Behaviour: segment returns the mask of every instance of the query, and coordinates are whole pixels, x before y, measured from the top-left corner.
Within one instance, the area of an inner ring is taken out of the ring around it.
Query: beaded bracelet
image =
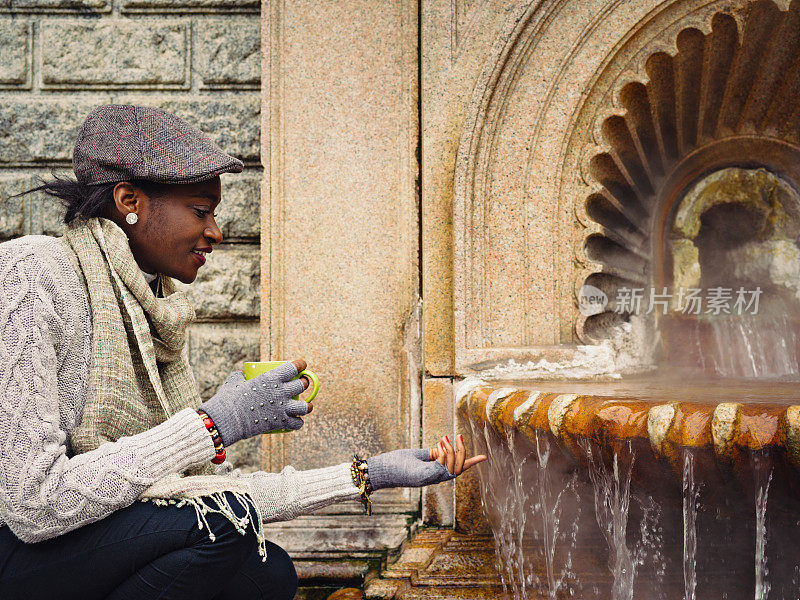
[[[358,455],[354,455],[350,470],[354,485],[358,488],[361,501],[364,507],[366,515],[371,515],[371,504],[370,495],[373,491],[369,481],[368,466],[366,460],[359,459]]]
[[[210,460],[214,464],[220,464],[224,462],[226,457],[226,452],[220,435],[213,421],[208,414],[201,409],[197,409],[197,412],[203,420],[205,426],[211,435],[215,450],[216,456]]]

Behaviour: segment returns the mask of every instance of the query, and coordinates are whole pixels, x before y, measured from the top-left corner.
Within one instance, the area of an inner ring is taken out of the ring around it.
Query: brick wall
[[[259,123],[260,41],[258,0],[0,0],[0,240],[28,234],[59,234],[61,210],[53,200],[40,196],[10,199],[9,195],[35,186],[36,176],[46,176],[52,171],[71,171],[71,153],[77,128],[93,106],[108,102],[153,105],[172,111],[207,132],[224,150],[244,160],[246,167],[242,174],[223,176],[223,199],[218,212],[225,241],[210,257],[196,282],[187,288],[197,310],[198,321],[192,328],[189,343],[190,357],[203,398],[209,397],[232,369],[258,356],[259,274]],[[240,466],[258,466],[258,439],[238,443],[229,453]]]

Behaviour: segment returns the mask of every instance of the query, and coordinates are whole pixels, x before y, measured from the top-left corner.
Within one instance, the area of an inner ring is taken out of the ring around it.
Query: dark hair
[[[52,179],[48,181],[40,177],[38,186],[13,196],[17,197],[36,192],[42,192],[60,200],[66,211],[63,221],[67,225],[76,219],[86,219],[102,216],[107,206],[114,203],[113,193],[114,189],[119,182],[114,182],[92,185],[83,184],[67,176],[60,176],[55,173],[51,173]],[[165,184],[140,180],[130,180],[131,184],[140,189],[152,199],[159,199],[166,194]]]

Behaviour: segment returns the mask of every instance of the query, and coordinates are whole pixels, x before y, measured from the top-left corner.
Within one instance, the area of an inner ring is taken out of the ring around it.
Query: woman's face
[[[160,273],[174,278],[186,284],[193,282],[206,259],[204,254],[212,252],[212,245],[222,242],[222,234],[214,219],[214,212],[221,199],[220,178],[199,183],[175,185],[162,185],[160,195],[151,198],[145,192],[126,182],[118,184],[114,191],[116,214],[111,217],[121,226],[128,236],[132,252],[140,268],[147,273]],[[138,222],[131,226],[124,218],[130,211],[138,215]]]

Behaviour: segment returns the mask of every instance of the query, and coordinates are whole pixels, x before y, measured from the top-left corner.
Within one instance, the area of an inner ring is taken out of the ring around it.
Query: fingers
[[[291,362],[295,365],[298,374],[307,368],[307,364],[305,360],[301,359],[297,359]]]
[[[463,441],[463,436],[459,434],[455,436],[456,445],[456,449],[455,466],[453,471],[452,471],[455,475],[459,475],[464,469],[464,465],[466,457],[465,447]]]
[[[437,452],[436,461],[445,466],[446,462],[446,453],[443,446],[442,442],[439,442],[436,447]]]
[[[285,411],[288,416],[295,417],[306,415],[309,411],[308,409],[309,405],[305,402],[301,400],[296,401],[292,400],[287,402]]]
[[[298,373],[297,366],[292,362],[285,362],[277,367],[258,376],[256,379],[266,378],[273,381],[276,379],[285,383],[296,377]],[[304,364],[305,365],[304,361],[295,361]]]
[[[444,436],[438,445],[439,455],[436,459],[436,461],[443,465],[452,475],[455,465],[455,452],[447,436]]]
[[[287,395],[291,397],[294,397],[299,395],[305,391],[305,387],[302,382],[298,379],[292,379],[292,380],[284,384],[284,390]]]
[[[454,448],[450,442],[449,437],[445,435],[443,438],[442,443],[445,449],[446,455],[445,465],[448,470],[450,474],[454,473],[456,459],[455,454]]]
[[[477,455],[470,458],[465,461],[464,466],[464,471],[465,471],[474,465],[487,460],[487,457],[484,455]]]
[[[307,414],[310,414],[313,410],[313,402],[307,402],[308,410]]]
[[[308,377],[309,376],[303,375],[298,379],[303,382],[304,388],[305,389],[307,389],[310,385],[310,381]]]
[[[448,436],[444,436],[440,442],[432,448],[423,450],[429,460],[438,462],[447,468],[449,472],[455,475],[459,475],[476,464],[487,460],[486,455],[478,455],[474,457],[467,458],[466,448],[463,440],[463,435],[459,434],[455,437],[456,446],[454,450]]]
[[[302,419],[298,417],[289,417],[287,420],[287,429],[294,430],[298,430],[302,427],[304,423]]]

